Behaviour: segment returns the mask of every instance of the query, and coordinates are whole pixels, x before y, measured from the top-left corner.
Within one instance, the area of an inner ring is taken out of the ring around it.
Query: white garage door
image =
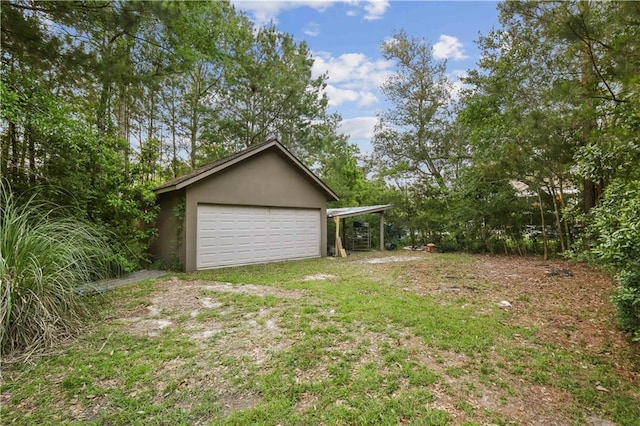
[[[226,266],[315,257],[320,257],[321,218],[319,209],[302,209],[209,205],[199,205],[197,212],[197,269],[205,269]]]

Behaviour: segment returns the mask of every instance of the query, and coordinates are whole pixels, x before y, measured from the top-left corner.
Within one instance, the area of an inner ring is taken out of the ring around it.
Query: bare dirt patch
[[[174,280],[169,282],[158,283],[156,290],[150,299],[150,303],[145,309],[137,308],[133,312],[124,312],[121,316],[121,321],[127,323],[126,331],[130,333],[155,337],[160,335],[164,329],[180,327],[184,335],[196,341],[202,346],[214,350],[219,347],[226,355],[242,358],[246,358],[257,364],[263,363],[271,353],[288,347],[292,342],[284,335],[277,323],[279,314],[278,309],[262,308],[257,311],[238,312],[235,306],[226,304],[215,296],[216,293],[242,294],[263,297],[270,296],[288,299],[300,299],[305,292],[251,284],[235,285],[228,283]]]
[[[124,323],[123,332],[159,338],[165,330],[177,330],[181,335],[194,341],[201,349],[202,355],[193,360],[179,358],[168,361],[158,373],[160,380],[156,383],[155,400],[160,401],[174,394],[191,392],[195,389],[208,389],[215,393],[222,412],[226,415],[238,410],[250,409],[260,402],[260,396],[240,389],[233,382],[247,373],[250,365],[260,366],[274,354],[289,347],[293,342],[279,325],[283,305],[306,296],[303,291],[249,284],[235,285],[227,283],[203,281],[183,281],[175,279],[171,281],[157,283],[155,290],[149,297],[147,305],[121,310],[116,321]],[[283,301],[276,307],[247,308],[225,300],[225,294],[239,294],[260,297],[275,297]],[[177,398],[187,404],[183,408],[188,410],[193,402],[191,398]],[[173,390],[167,391],[167,383],[178,382]]]
[[[420,260],[420,258],[415,256],[388,256],[384,257],[374,258],[363,260],[362,263],[373,264],[397,263],[400,262],[408,262]]]
[[[216,311],[222,315],[227,314],[233,310],[233,306],[227,306],[215,297],[215,293],[227,293],[251,295],[261,297],[271,296],[288,299],[298,299],[304,296],[304,291],[290,290],[253,284],[235,285],[228,283],[196,281],[187,281],[174,280],[158,283],[147,307],[139,307],[121,312],[119,316],[121,321],[128,323],[127,331],[135,334],[151,336],[158,336],[162,329],[174,326],[177,317],[188,315],[190,319],[183,325],[185,329],[192,332],[192,338],[199,340],[205,339],[213,336],[222,330],[222,325],[209,324],[204,326],[196,320],[199,314]],[[250,321],[246,324],[254,331],[261,328]],[[267,326],[266,330],[273,330],[273,326]]]
[[[285,335],[284,331],[278,325],[279,312],[268,309],[262,309],[258,317],[230,323],[225,323],[223,333],[213,341],[201,339],[203,345],[210,349],[214,347],[226,356],[245,360],[258,366],[263,364],[270,356],[291,346],[293,340]]]
[[[506,314],[506,323],[535,330],[538,344],[550,343],[557,347],[572,351],[587,352],[610,360],[619,376],[634,383],[640,383],[640,365],[628,356],[629,343],[616,326],[614,308],[610,298],[615,288],[613,280],[606,274],[583,264],[574,264],[560,260],[545,260],[531,257],[477,256],[472,263],[453,264],[441,255],[425,257],[425,261],[412,263],[410,269],[391,263],[378,266],[398,275],[397,283],[406,291],[435,299],[447,304],[460,304],[479,313],[502,308]],[[456,405],[452,405],[451,396],[457,401],[463,400],[477,410],[502,413],[505,417],[523,424],[541,425],[568,424],[565,415],[575,403],[570,393],[554,387],[535,385],[503,370],[500,374],[511,390],[507,393],[500,385],[482,382],[476,374],[481,365],[471,363],[462,355],[448,353],[436,354],[440,351],[424,347],[420,339],[410,338],[400,340],[425,365],[445,378],[437,387],[435,403],[441,405],[458,421],[464,421],[468,416]],[[469,374],[453,377],[446,374],[446,366],[465,366]],[[508,301],[511,306],[499,307],[501,301]],[[598,418],[601,424],[610,424],[610,420]]]
[[[593,352],[612,351],[628,346],[626,339],[616,326],[614,308],[610,299],[616,285],[608,275],[582,264],[573,264],[560,260],[545,260],[533,257],[487,256],[476,256],[473,263],[455,265],[436,255],[401,271],[400,279],[405,290],[421,295],[435,297],[445,302],[464,298],[477,305],[481,304],[492,309],[505,300],[512,306],[503,308],[509,313],[509,323],[537,329],[540,339],[568,348],[579,346]]]
[[[582,264],[570,264],[564,261],[545,261],[537,258],[493,257],[479,257],[475,267],[479,278],[488,282],[489,286],[486,296],[496,303],[506,299],[512,305],[508,310],[511,323],[536,328],[541,339],[559,346],[572,349],[579,346],[591,352],[616,351],[628,346],[624,336],[616,327],[614,307],[610,300],[616,284],[606,274]]]
[[[326,274],[320,273],[318,274],[308,275],[302,278],[303,281],[316,281],[327,280],[336,278],[336,275],[332,274]]]
[[[239,294],[253,295],[262,297],[269,296],[291,299],[298,299],[304,297],[304,291],[285,289],[261,285],[249,284],[234,285],[229,283],[209,282],[193,281],[191,285],[199,286],[203,290],[208,291]]]
[[[541,425],[565,425],[559,405],[566,405],[571,399],[567,393],[555,389],[529,385],[510,377],[512,392],[506,395],[501,385],[494,383],[486,383],[478,379],[476,373],[479,367],[477,361],[464,354],[432,347],[425,345],[421,338],[406,332],[394,342],[400,347],[406,349],[411,356],[432,371],[436,372],[441,378],[434,391],[435,399],[433,405],[448,412],[457,423],[469,420],[467,413],[461,409],[461,401],[477,410],[475,418],[481,417],[483,412],[487,413],[487,422],[491,412],[501,413],[507,418],[515,420],[522,424]],[[462,373],[454,375],[449,373],[451,367],[457,368]],[[530,403],[536,401],[535,405]]]

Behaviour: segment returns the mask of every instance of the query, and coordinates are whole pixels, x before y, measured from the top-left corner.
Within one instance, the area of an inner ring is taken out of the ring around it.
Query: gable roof
[[[275,150],[294,167],[295,167],[325,194],[329,201],[336,201],[340,198],[319,178],[296,157],[277,140],[273,139],[248,148],[193,170],[186,174],[173,179],[155,188],[156,195],[181,189],[221,171],[233,166],[268,150]]]

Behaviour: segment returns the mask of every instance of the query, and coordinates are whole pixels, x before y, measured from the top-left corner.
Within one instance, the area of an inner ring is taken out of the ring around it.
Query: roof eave
[[[175,185],[167,186],[167,187],[156,188],[154,191],[156,194],[157,195],[174,191],[178,189]]]

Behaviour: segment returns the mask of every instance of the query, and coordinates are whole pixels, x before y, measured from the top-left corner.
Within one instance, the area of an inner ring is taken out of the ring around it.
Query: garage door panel
[[[320,256],[320,209],[302,209],[209,205],[199,205],[197,212],[197,269],[204,269],[218,267]]]

